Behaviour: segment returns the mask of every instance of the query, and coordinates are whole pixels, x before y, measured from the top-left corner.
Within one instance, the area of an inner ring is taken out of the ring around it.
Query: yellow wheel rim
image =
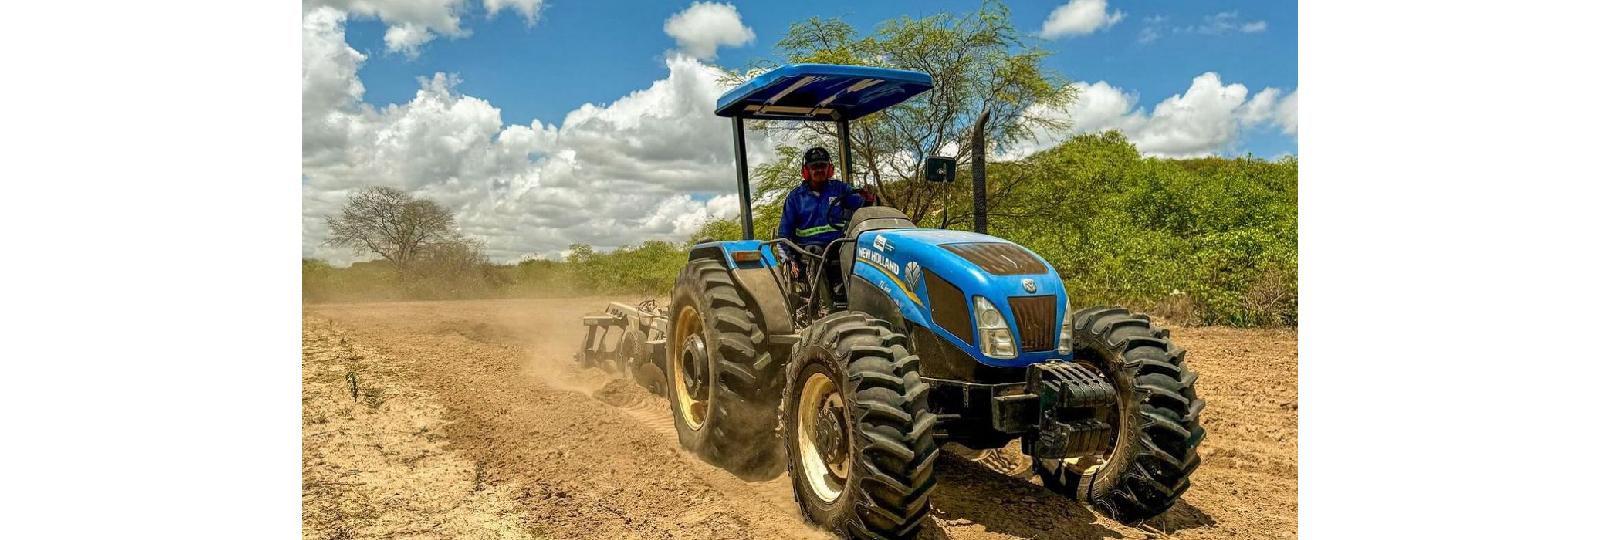
[[[796,437],[800,451],[800,464],[805,480],[813,492],[826,503],[832,503],[840,497],[851,468],[848,449],[849,441],[849,429],[837,420],[844,418],[844,408],[843,399],[832,379],[821,373],[812,373],[803,384],[797,412]],[[844,445],[843,451],[826,452],[821,446],[824,442],[818,429],[833,430],[828,436],[834,438],[830,445]],[[831,427],[824,423],[833,423]]]
[[[677,414],[691,430],[697,431],[704,425],[707,415],[708,399],[697,399],[692,395],[687,381],[690,374],[685,368],[687,363],[692,362],[690,347],[694,347],[697,340],[702,347],[705,343],[698,338],[703,326],[698,310],[692,305],[685,305],[678,313],[674,324],[671,345],[672,356],[670,360]],[[709,357],[704,360],[709,362]]]

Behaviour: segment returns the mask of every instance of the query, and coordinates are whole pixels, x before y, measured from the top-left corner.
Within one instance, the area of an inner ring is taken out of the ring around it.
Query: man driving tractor
[[[869,191],[853,189],[850,185],[833,177],[835,169],[828,151],[821,146],[808,149],[803,156],[801,171],[803,182],[787,194],[777,232],[778,237],[789,239],[808,251],[825,255],[824,268],[832,298],[842,299],[842,283],[837,250],[821,253],[829,243],[841,237],[844,231],[838,224],[847,222],[854,210],[876,203],[875,195]],[[796,258],[791,264],[791,274],[798,280],[805,281],[804,263]]]

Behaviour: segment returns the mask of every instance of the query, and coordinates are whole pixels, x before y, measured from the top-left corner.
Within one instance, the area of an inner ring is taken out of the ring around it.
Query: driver
[[[848,184],[833,177],[835,170],[828,151],[821,147],[812,147],[803,154],[801,174],[804,181],[787,194],[777,232],[779,237],[789,239],[809,251],[821,251],[831,242],[841,237],[844,233],[834,224],[845,222],[853,211],[876,201],[871,192],[853,190]],[[826,276],[837,298],[843,297],[837,292],[842,283],[836,249],[825,254]],[[797,278],[803,277],[802,265],[797,265],[793,272]]]

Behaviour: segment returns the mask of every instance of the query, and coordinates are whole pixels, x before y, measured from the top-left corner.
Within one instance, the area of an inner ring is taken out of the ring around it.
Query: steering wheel
[[[842,203],[847,197],[837,197],[830,202],[825,214],[829,219],[829,225],[844,233],[853,212],[846,213]],[[853,189],[851,195],[863,195],[863,203],[861,208],[875,205],[875,202],[870,202],[865,199],[864,194],[869,193],[864,189]]]

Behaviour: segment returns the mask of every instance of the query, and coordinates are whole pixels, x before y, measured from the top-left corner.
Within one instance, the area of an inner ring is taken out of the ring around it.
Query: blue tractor
[[[781,66],[721,96],[715,113],[732,119],[744,240],[695,244],[666,307],[613,305],[605,313],[584,318],[589,331],[580,361],[615,367],[668,397],[681,444],[714,464],[742,473],[785,461],[803,516],[822,527],[849,537],[904,538],[915,536],[929,509],[936,455],[946,441],[976,449],[999,448],[1018,438],[1045,486],[1125,522],[1139,522],[1166,511],[1186,489],[1199,460],[1196,449],[1205,432],[1197,419],[1205,403],[1195,395],[1196,374],[1184,364],[1184,351],[1146,317],[1115,306],[1072,310],[1062,280],[1049,263],[1023,246],[996,237],[964,231],[919,228],[903,213],[888,207],[864,207],[833,225],[845,234],[819,254],[783,240],[754,240],[744,136],[745,120],[833,121],[841,141],[848,141],[851,121],[899,103],[933,87],[927,73],[857,66],[800,64]],[[834,252],[846,284],[823,286],[826,252]],[[931,158],[923,178],[952,175],[954,162]],[[851,176],[851,145],[839,144],[846,180]]]

